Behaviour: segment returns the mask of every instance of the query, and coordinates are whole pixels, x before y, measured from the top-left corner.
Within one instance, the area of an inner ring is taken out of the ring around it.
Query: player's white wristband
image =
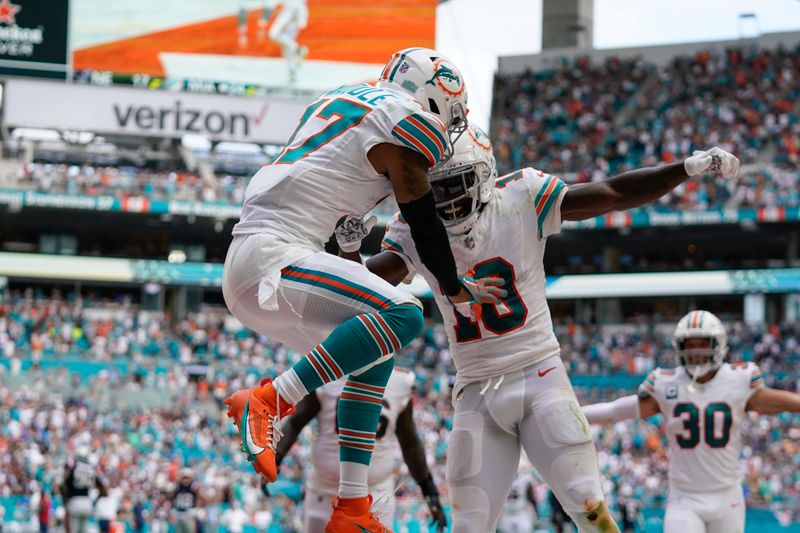
[[[628,419],[636,419],[640,418],[639,398],[635,395],[624,396],[611,402],[600,403],[583,406],[582,409],[589,423],[602,425]]]

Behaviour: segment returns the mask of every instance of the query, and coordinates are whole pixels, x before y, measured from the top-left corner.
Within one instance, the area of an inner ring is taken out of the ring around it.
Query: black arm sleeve
[[[448,235],[442,222],[436,213],[433,192],[429,192],[423,196],[408,203],[398,203],[403,218],[409,225],[411,234],[422,262],[426,267],[436,278],[441,288],[447,296],[454,296],[460,292],[461,286],[458,279],[456,266],[449,243]]]

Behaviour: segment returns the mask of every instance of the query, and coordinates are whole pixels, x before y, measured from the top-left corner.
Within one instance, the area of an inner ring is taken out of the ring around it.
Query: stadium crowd
[[[298,354],[245,328],[222,307],[209,306],[180,320],[173,320],[168,313],[142,311],[129,297],[110,299],[87,295],[78,297],[55,290],[49,293],[39,289],[9,290],[0,304],[0,349],[6,358],[21,354],[29,355],[35,360],[48,356],[75,354],[90,360],[112,360],[125,359],[135,361],[166,359],[183,364],[234,361],[247,367],[256,367],[267,373],[277,373],[293,363]],[[568,318],[555,322],[556,330],[568,369],[573,373],[593,375],[615,373],[642,375],[659,366],[669,366],[674,360],[670,339],[672,326],[679,317],[642,315],[633,317],[623,325],[578,324]],[[800,322],[752,327],[730,316],[720,315],[727,325],[732,356],[749,361],[756,361],[766,373],[781,376],[800,365]],[[414,363],[426,368],[453,370],[443,326],[432,323],[411,350]]]
[[[79,445],[90,445],[92,459],[116,503],[117,519],[132,524],[152,522],[151,530],[163,531],[170,519],[171,493],[182,468],[189,467],[199,487],[201,503],[197,516],[202,522],[236,531],[246,522],[266,531],[295,531],[299,517],[298,498],[311,446],[306,434],[282,467],[282,483],[267,499],[239,450],[239,436],[225,418],[221,402],[231,390],[254,385],[260,377],[280,372],[295,360],[297,354],[241,328],[221,310],[208,310],[174,322],[162,315],[143,313],[131,302],[39,294],[32,290],[7,292],[0,308],[0,342],[6,364],[18,357],[52,363],[53,359],[103,361],[101,371],[68,371],[66,365],[22,367],[11,363],[0,385],[0,501],[15,501],[4,520],[31,521],[44,493],[53,494],[65,462]],[[578,325],[568,321],[555,325],[571,375],[592,378],[579,382],[579,395],[587,402],[631,392],[623,387],[608,388],[607,376],[643,375],[656,365],[671,366],[673,359],[667,326],[654,325],[652,318],[634,320],[623,326]],[[746,489],[750,506],[772,509],[783,521],[800,520],[800,453],[797,417],[753,417],[745,429]],[[618,511],[636,514],[637,506],[661,505],[666,473],[665,444],[657,427],[647,421],[598,429],[601,461],[611,499]],[[413,369],[418,380],[414,415],[437,483],[446,495],[443,468],[452,413],[449,395],[453,368],[442,326],[430,323],[422,335],[398,356],[398,365]],[[753,328],[736,321],[728,321],[733,360],[756,360],[774,386],[798,389],[787,371],[796,370],[800,354],[800,323]],[[412,480],[398,461],[398,471],[408,486],[399,492],[401,520],[425,522],[425,510]],[[57,494],[49,498],[53,521],[64,516]],[[539,487],[540,510],[547,509],[545,488]],[[114,364],[121,361],[132,362],[126,369]]]
[[[193,173],[181,171],[161,172],[133,166],[101,166],[89,164],[80,165],[59,163],[45,163],[35,162],[20,166],[18,176],[7,184],[14,188],[61,194],[95,196],[109,196],[117,198],[133,198],[138,197],[150,200],[176,200],[241,205],[249,178],[224,174],[205,180]]]
[[[697,210],[728,208],[800,207],[800,180],[796,179],[800,156],[800,79],[800,45],[795,48],[760,49],[755,46],[700,52],[692,56],[679,56],[661,68],[639,59],[610,58],[596,63],[586,57],[560,58],[540,70],[496,77],[491,131],[500,174],[531,164],[574,183],[595,180],[632,168],[683,159],[702,146],[718,145],[738,155],[744,164],[741,177],[733,182],[710,176],[692,180],[659,200],[657,206],[666,209]],[[248,178],[224,174],[204,179],[194,174],[180,171],[157,171],[135,167],[35,162],[21,165],[17,177],[5,183],[4,187],[77,195],[211,202],[241,205]]]
[[[596,180],[632,168],[683,159],[707,144],[718,145],[738,155],[745,165],[742,179],[732,183],[713,178],[694,180],[660,200],[664,207],[698,210],[714,207],[751,207],[796,206],[798,198],[796,171],[800,158],[800,111],[796,105],[800,98],[800,45],[794,49],[765,50],[753,47],[701,52],[689,57],[677,57],[666,66],[657,68],[640,60],[609,59],[595,64],[587,58],[563,59],[547,68],[514,75],[498,75],[495,82],[492,133],[500,172],[530,164],[577,182]]]

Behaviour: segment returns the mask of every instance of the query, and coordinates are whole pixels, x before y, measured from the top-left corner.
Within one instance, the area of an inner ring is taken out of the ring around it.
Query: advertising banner
[[[309,101],[295,99],[231,97],[180,92],[155,91],[118,87],[102,87],[16,79],[6,82],[5,103],[6,123],[13,126],[35,127],[90,131],[101,133],[128,134],[161,137],[179,137],[187,133],[202,135],[212,140],[283,144],[291,134]]]

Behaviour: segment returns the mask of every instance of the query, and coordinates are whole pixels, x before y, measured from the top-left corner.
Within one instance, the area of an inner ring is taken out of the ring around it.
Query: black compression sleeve
[[[460,292],[461,286],[458,280],[456,266],[449,243],[448,235],[442,222],[436,213],[433,193],[430,191],[423,196],[408,203],[398,203],[402,216],[408,224],[421,261],[436,278],[445,294],[449,296],[454,296]]]
[[[427,477],[424,479],[420,485],[420,489],[424,496],[429,497],[438,497],[438,491],[431,474],[429,473]]]

